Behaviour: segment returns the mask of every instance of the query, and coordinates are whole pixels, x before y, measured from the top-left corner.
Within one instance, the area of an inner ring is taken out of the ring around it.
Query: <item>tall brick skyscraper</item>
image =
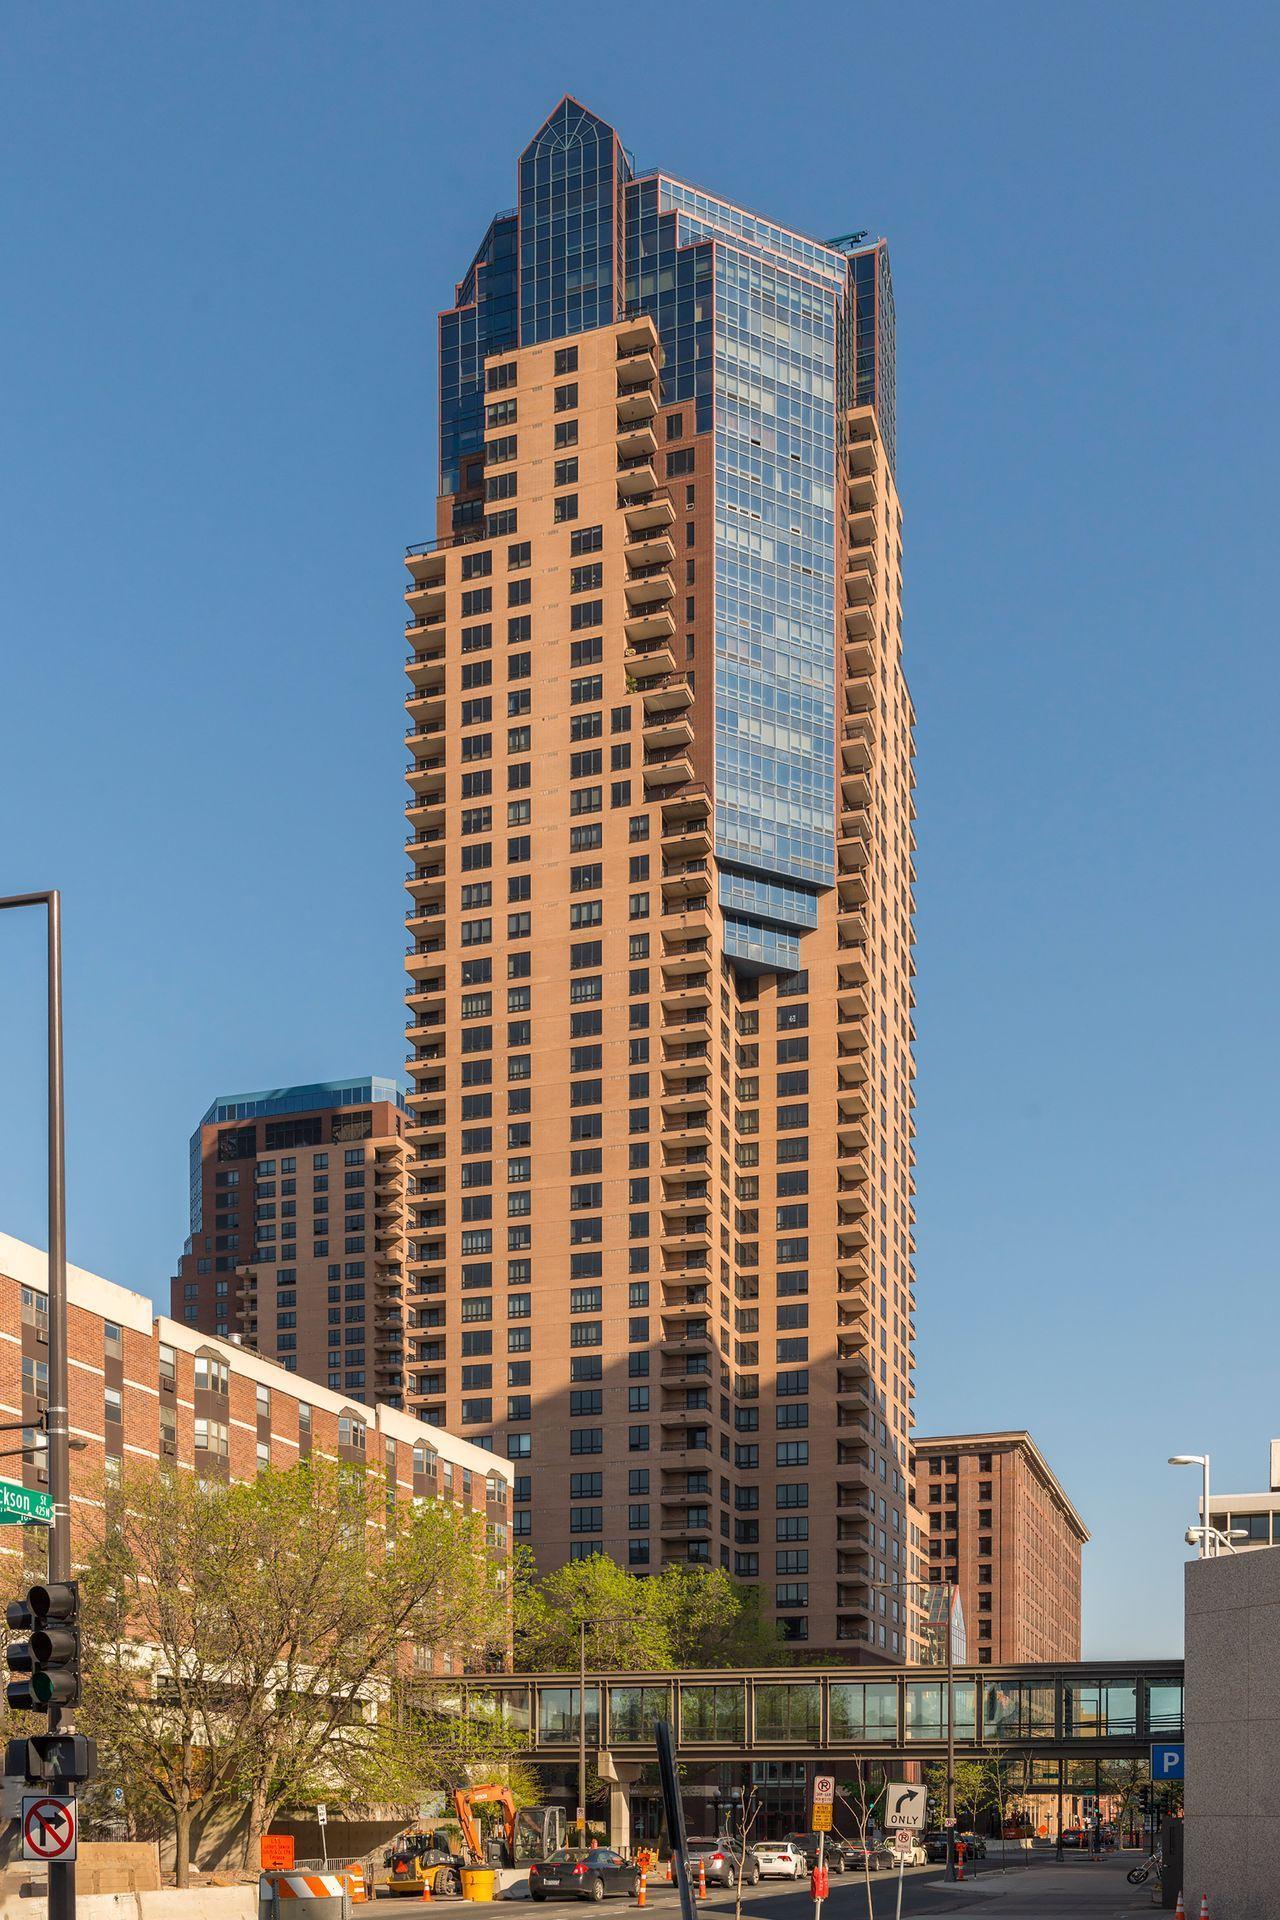
[[[891,1660],[907,1652],[900,1604],[875,1587],[906,1567],[912,1341],[912,714],[901,666],[901,524],[894,478],[894,316],[885,245],[817,242],[657,172],[637,177],[614,129],[566,98],[519,157],[517,209],[494,218],[439,324],[440,460],[436,537],[408,550],[410,1115],[409,1404],[515,1463],[517,1527],[546,1566],[602,1548],[639,1572],[670,1559],[725,1566],[752,1583],[795,1640]]]

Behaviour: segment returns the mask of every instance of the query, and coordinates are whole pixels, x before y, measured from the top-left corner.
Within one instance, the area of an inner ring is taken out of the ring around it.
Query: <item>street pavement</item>
[[[909,1869],[903,1875],[901,1912],[905,1920],[936,1914],[942,1920],[967,1912],[983,1916],[985,1920],[1129,1920],[1155,1912],[1150,1886],[1130,1887],[1125,1872],[1144,1857],[1138,1851],[1127,1851],[1094,1861],[1085,1855],[1056,1862],[1051,1853],[1022,1855],[1002,1873],[998,1858],[979,1863],[976,1875],[967,1869],[964,1884],[947,1884],[940,1866]],[[882,1870],[871,1876],[869,1902],[866,1876],[849,1873],[832,1877],[830,1899],[824,1903],[823,1920],[894,1920],[898,1890],[898,1872]],[[807,1920],[813,1908],[806,1880],[796,1884],[764,1882],[743,1892],[743,1920]],[[649,1883],[646,1904],[658,1910],[654,1920],[677,1920],[679,1895],[665,1882]],[[714,1888],[698,1906],[712,1920],[730,1920],[736,1903],[733,1889]],[[635,1914],[634,1902],[616,1897],[605,1904],[620,1916]],[[431,1903],[436,1907],[466,1904],[449,1900]]]

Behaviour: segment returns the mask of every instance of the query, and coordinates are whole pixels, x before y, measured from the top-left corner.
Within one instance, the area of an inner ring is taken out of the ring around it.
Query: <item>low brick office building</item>
[[[81,1443],[71,1455],[73,1557],[92,1532],[105,1487],[124,1473],[170,1461],[212,1478],[249,1479],[263,1464],[284,1469],[315,1454],[379,1467],[402,1498],[443,1496],[485,1516],[491,1551],[509,1559],[512,1471],[504,1461],[394,1408],[353,1403],[239,1345],[154,1313],[149,1299],[80,1268],[69,1266],[69,1422],[72,1441]],[[38,1440],[37,1423],[48,1396],[47,1260],[44,1252],[0,1233],[0,1421],[26,1423],[27,1431],[9,1436],[14,1450]],[[46,1535],[43,1527],[0,1527],[0,1582],[8,1595],[45,1570]],[[35,1488],[48,1485],[38,1445],[28,1459],[10,1458],[0,1472]]]
[[[967,1628],[969,1660],[985,1665],[1081,1658],[1081,1553],[1090,1533],[1029,1433],[1020,1430],[914,1438],[913,1447],[917,1506],[928,1516],[928,1578],[958,1584]]]

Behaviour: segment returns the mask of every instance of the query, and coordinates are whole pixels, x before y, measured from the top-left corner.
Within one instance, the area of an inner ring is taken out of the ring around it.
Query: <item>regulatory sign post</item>
[[[819,1833],[819,1845],[814,1906],[815,1920],[819,1920],[823,1899],[822,1890],[826,1877],[825,1857],[826,1835],[832,1828],[835,1787],[834,1776],[818,1775],[814,1777],[812,1807],[812,1829]]]
[[[924,1826],[927,1809],[927,1786],[892,1781],[886,1788],[886,1828],[894,1833],[894,1841],[899,1867],[896,1907],[896,1920],[901,1920],[903,1882],[906,1860],[914,1851],[916,1833]]]
[[[327,1869],[327,1804],[318,1804],[316,1808],[316,1816],[321,1838],[324,1864]]]
[[[22,1838],[24,1859],[52,1864],[66,1864],[75,1860],[77,1853],[77,1804],[74,1798],[49,1795],[29,1795],[22,1798]]]

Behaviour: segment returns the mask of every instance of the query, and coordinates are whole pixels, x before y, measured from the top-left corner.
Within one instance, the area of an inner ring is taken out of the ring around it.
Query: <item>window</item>
[[[556,497],[554,502],[553,519],[555,523],[563,523],[576,518],[578,514],[578,497],[576,493]]]
[[[554,388],[554,412],[568,412],[576,408],[578,404],[578,388],[577,383],[568,383]]]
[[[554,372],[557,377],[577,371],[578,365],[578,349],[576,345],[568,347],[557,349],[554,358]]]
[[[573,558],[601,551],[603,543],[602,526],[579,527],[572,531],[570,537],[570,553]]]

